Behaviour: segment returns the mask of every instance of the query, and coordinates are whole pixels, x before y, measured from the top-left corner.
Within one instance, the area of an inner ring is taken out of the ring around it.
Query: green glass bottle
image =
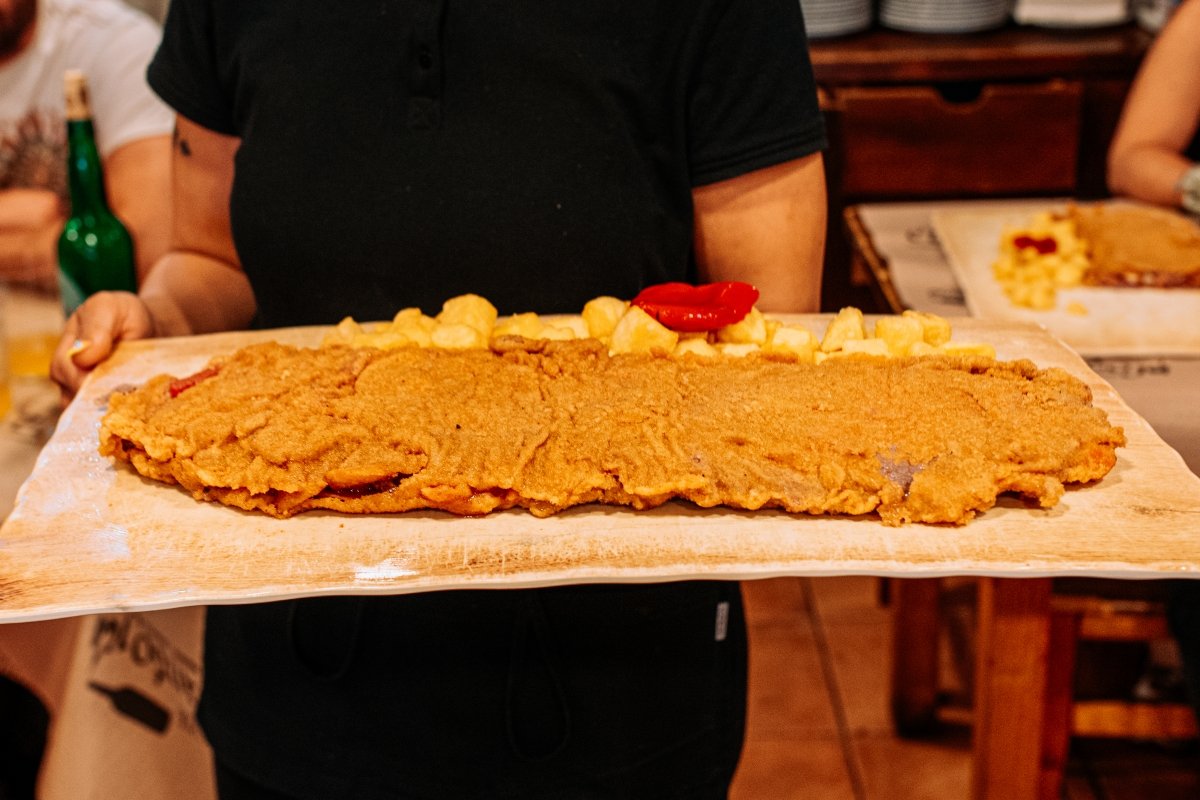
[[[85,77],[79,70],[68,70],[65,77],[68,160],[67,170],[71,204],[71,211],[58,241],[59,281],[64,309],[68,316],[90,295],[103,290],[137,290],[132,238],[129,232],[108,206],[101,161],[95,140]]]

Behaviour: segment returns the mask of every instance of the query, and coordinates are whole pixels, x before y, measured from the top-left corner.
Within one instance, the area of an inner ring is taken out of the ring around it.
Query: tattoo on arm
[[[173,129],[172,138],[173,146],[177,149],[182,156],[187,157],[191,156],[191,150],[187,140],[181,134],[177,126]]]

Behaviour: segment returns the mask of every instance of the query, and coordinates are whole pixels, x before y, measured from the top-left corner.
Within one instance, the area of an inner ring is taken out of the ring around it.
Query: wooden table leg
[[[1046,673],[1045,710],[1042,725],[1041,750],[1041,771],[1039,800],[1059,800],[1061,789],[1069,753],[1074,702],[1074,683],[1081,618],[1079,613],[1067,611],[1053,611],[1050,618],[1049,639]]]
[[[919,736],[931,733],[937,724],[938,663],[940,580],[936,579],[896,579],[891,582],[891,604],[893,611],[893,654],[890,689],[893,723],[899,736]]]
[[[973,800],[1028,800],[1039,797],[1041,782],[1042,731],[1046,720],[1047,658],[1049,652],[1051,579],[982,578],[979,584],[978,630],[976,662],[972,795]]]

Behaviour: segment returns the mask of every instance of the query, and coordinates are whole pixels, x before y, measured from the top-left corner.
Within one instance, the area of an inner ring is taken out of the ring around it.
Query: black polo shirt
[[[262,326],[386,318],[412,304],[434,314],[450,296],[470,291],[490,298],[501,311],[575,312],[596,295],[631,296],[645,284],[693,277],[691,189],[816,152],[825,143],[797,0],[349,0],[172,0],[160,50],[149,70],[150,85],[182,115],[209,129],[240,137],[231,207],[235,244],[258,299]],[[335,598],[209,609],[201,718],[219,761],[290,796],[312,798],[718,798],[737,764],[744,712],[745,634],[736,583],[694,583],[435,593],[383,599]]]
[[[815,152],[825,143],[797,0],[460,0],[374,0],[363,2],[176,0],[170,8],[162,47],[149,70],[149,83],[178,113],[211,130],[241,137],[232,202],[233,235],[266,326],[335,322],[345,315],[387,319],[399,308],[415,304],[434,314],[450,295],[480,293],[507,311],[575,312],[597,294],[631,297],[643,284],[692,277],[690,189]]]

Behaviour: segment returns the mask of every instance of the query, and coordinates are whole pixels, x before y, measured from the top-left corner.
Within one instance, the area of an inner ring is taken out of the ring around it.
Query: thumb
[[[148,337],[152,332],[152,324],[143,303],[134,295],[126,293],[101,293],[89,299],[76,313],[74,339],[68,352],[73,363],[81,369],[89,370],[110,356],[117,342]]]

